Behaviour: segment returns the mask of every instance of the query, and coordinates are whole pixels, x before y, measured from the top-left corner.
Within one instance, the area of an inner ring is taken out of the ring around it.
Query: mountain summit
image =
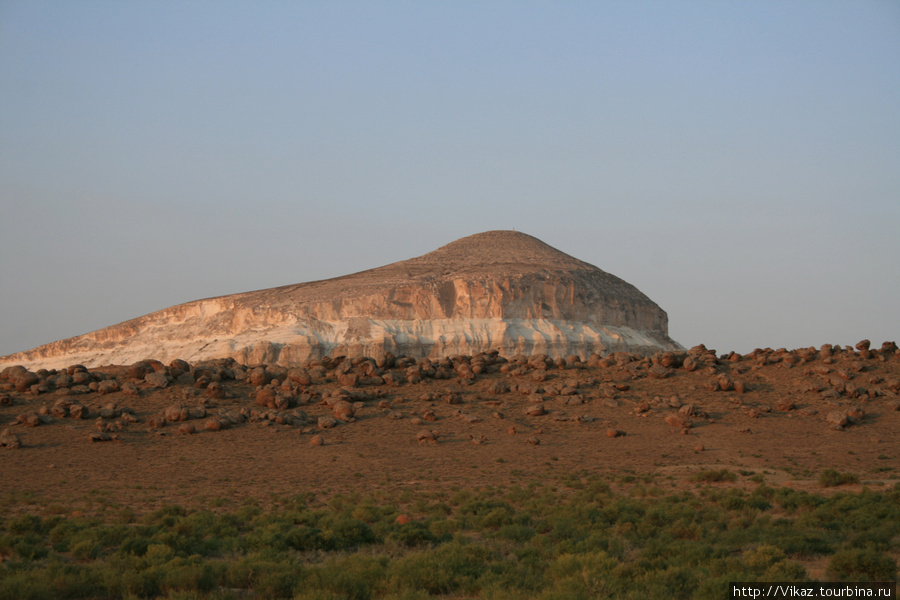
[[[150,357],[164,362],[179,358],[191,361],[230,357],[246,364],[263,363],[293,365],[326,355],[377,356],[387,352],[430,358],[495,350],[504,355],[542,353],[554,356],[601,354],[622,350],[645,353],[680,348],[668,335],[667,314],[633,285],[556,249],[527,234],[513,231],[491,231],[465,237],[419,257],[341,277],[189,302],[89,333],[0,358],[0,367],[18,363],[33,368],[58,368],[77,363],[90,367],[108,364],[128,364]]]

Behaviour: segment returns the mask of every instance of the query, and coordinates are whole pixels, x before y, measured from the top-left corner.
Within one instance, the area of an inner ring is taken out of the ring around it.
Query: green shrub
[[[35,577],[33,573],[25,571],[10,573],[4,573],[0,578],[0,600],[43,600],[56,597],[50,581],[45,578]]]
[[[323,591],[332,593],[336,597],[345,600],[370,600],[373,596],[373,590],[384,577],[386,572],[387,558],[356,555],[352,555],[343,559],[331,561],[323,565],[310,569],[298,586],[299,590],[307,593],[315,591]]]
[[[897,564],[895,560],[886,554],[870,547],[862,549],[858,548],[844,549],[837,552],[830,558],[826,571],[826,576],[830,579],[837,581],[865,581],[876,582],[895,581],[897,577]]]
[[[762,544],[754,549],[744,552],[742,559],[745,564],[749,567],[756,570],[762,571],[770,567],[785,558],[784,552],[778,547],[768,544]]]
[[[10,533],[21,535],[27,533],[42,533],[42,520],[38,515],[27,514],[11,519],[7,524],[7,528]]]
[[[737,474],[726,469],[721,469],[719,470],[706,470],[700,471],[691,476],[690,480],[697,482],[711,483],[718,482],[732,482],[737,481],[738,477]]]
[[[793,582],[808,581],[809,577],[805,567],[791,560],[784,559],[770,566],[762,575],[761,579],[768,581],[776,581]]]
[[[324,549],[326,544],[321,530],[317,528],[301,525],[290,529],[289,531],[285,533],[284,541],[289,548],[299,551],[308,551]]]
[[[394,540],[400,544],[408,547],[412,547],[432,544],[437,542],[438,538],[427,525],[421,522],[413,521],[395,527],[388,535],[388,539]]]
[[[501,526],[497,532],[496,537],[520,544],[527,542],[533,538],[536,534],[536,530],[531,526],[519,524],[510,524]]]
[[[841,473],[833,469],[826,469],[818,476],[818,483],[824,487],[833,487],[850,484],[859,484],[859,478],[857,475],[848,473]]]
[[[349,549],[374,542],[376,538],[370,526],[360,520],[348,517],[328,519],[324,525],[323,539],[327,548],[335,550]]]
[[[492,552],[482,546],[453,541],[433,549],[416,552],[395,560],[388,568],[388,577],[396,591],[401,591],[405,589],[422,590],[434,595],[470,590],[475,582],[487,569],[493,558]]]

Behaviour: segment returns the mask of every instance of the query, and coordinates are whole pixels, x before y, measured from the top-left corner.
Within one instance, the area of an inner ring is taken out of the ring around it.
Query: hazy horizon
[[[447,3],[33,2],[5,0],[0,12],[0,356],[71,337],[196,299],[335,277],[418,256],[460,238],[491,229],[516,229],[632,283],[668,312],[670,337],[687,347],[702,343],[721,352],[784,347],[900,340],[900,269],[897,265],[900,181],[900,5],[894,2],[527,2]]]

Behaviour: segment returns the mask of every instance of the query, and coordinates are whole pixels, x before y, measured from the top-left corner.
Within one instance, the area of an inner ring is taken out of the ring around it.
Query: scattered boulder
[[[825,417],[826,421],[836,429],[842,429],[850,425],[850,420],[845,411],[831,411]]]
[[[359,377],[357,373],[351,373],[343,373],[338,376],[338,384],[343,387],[352,387],[356,386],[359,380]]]
[[[180,422],[187,421],[190,417],[190,412],[185,406],[171,406],[166,408],[164,412],[165,420],[168,422]]]
[[[312,378],[309,372],[301,368],[293,368],[288,370],[287,375],[287,379],[299,386],[309,386],[312,382]]]
[[[265,387],[257,391],[256,396],[256,404],[263,407],[271,408],[275,408],[277,393],[273,388]]]
[[[654,365],[649,369],[648,373],[651,378],[658,379],[663,379],[667,378],[672,375],[673,371],[671,369],[661,365]]]
[[[330,429],[335,427],[338,425],[338,421],[336,419],[328,417],[319,417],[317,424],[318,428],[323,429]]]
[[[37,384],[40,380],[37,374],[24,369],[16,372],[11,379],[17,392],[22,393],[28,392],[32,386]]]
[[[219,431],[228,427],[228,423],[217,418],[213,417],[206,420],[204,424],[204,429],[208,431]]]
[[[775,404],[775,408],[776,410],[785,412],[794,410],[796,408],[795,404],[792,399],[784,398],[779,400]]]
[[[510,391],[509,385],[505,381],[499,380],[491,382],[487,390],[489,394],[498,395],[506,393]]]
[[[205,389],[206,395],[214,399],[222,399],[227,397],[226,390],[224,384],[220,381],[211,381]]]
[[[154,371],[149,373],[144,377],[144,381],[152,387],[161,389],[166,387],[170,384],[169,379],[164,372],[158,371]]]
[[[36,427],[42,424],[43,422],[40,415],[35,412],[31,412],[27,413],[22,413],[17,416],[17,423],[31,427]]]
[[[351,422],[355,421],[354,414],[355,416],[355,410],[354,405],[347,401],[343,400],[339,400],[332,405],[332,413],[335,418],[347,422]]]
[[[419,443],[437,443],[438,439],[438,434],[434,431],[425,430],[421,430],[416,434],[416,438]]]
[[[531,404],[524,409],[524,414],[528,416],[542,416],[547,414],[546,410],[542,404]]]
[[[665,416],[665,422],[674,428],[683,429],[688,429],[692,427],[693,423],[687,416],[681,413],[673,413]]]
[[[724,374],[720,374],[716,379],[716,382],[720,391],[730,391],[734,390],[734,383],[731,378]]]
[[[614,438],[618,437],[622,437],[626,435],[626,432],[622,430],[613,428],[609,428],[606,432],[607,437]]]
[[[178,427],[178,432],[183,435],[189,435],[194,434],[197,432],[194,424],[190,423],[183,423]]]
[[[103,395],[120,391],[121,387],[117,379],[108,379],[99,382],[97,386],[97,393]]]
[[[310,437],[310,446],[321,446],[325,445],[325,442],[323,436],[317,434]]]
[[[262,386],[267,384],[271,381],[271,377],[264,367],[256,367],[251,370],[248,375],[250,384],[254,386]]]
[[[8,427],[0,432],[0,447],[12,449],[16,449],[21,447],[21,441],[18,436],[12,433]]]

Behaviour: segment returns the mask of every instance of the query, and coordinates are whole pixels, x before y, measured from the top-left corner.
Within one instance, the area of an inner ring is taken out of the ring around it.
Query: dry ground
[[[129,505],[142,512],[167,503],[230,507],[251,497],[264,503],[270,498],[308,492],[326,496],[338,492],[474,486],[551,481],[573,473],[654,475],[657,485],[692,486],[691,474],[701,470],[726,468],[741,475],[735,485],[757,485],[751,479],[824,491],[816,479],[827,467],[859,476],[861,486],[893,486],[900,476],[900,417],[897,382],[900,377],[900,354],[894,352],[866,354],[846,349],[831,357],[766,350],[732,360],[695,350],[697,369],[671,368],[653,378],[651,360],[605,361],[536,371],[524,365],[495,364],[472,380],[424,378],[420,383],[357,386],[352,392],[360,399],[355,421],[320,431],[316,419],[333,413],[321,400],[338,387],[333,371],[304,388],[312,400],[283,412],[304,411],[307,424],[280,424],[259,417],[255,388],[247,381],[223,380],[227,398],[212,399],[199,387],[173,384],[159,390],[140,380],[137,395],[124,393],[70,395],[67,390],[38,394],[16,392],[10,382],[0,382],[0,393],[11,403],[0,406],[0,429],[9,428],[23,443],[19,449],[0,448],[0,483],[6,496],[67,505],[99,500]],[[194,420],[198,434],[179,434],[177,422],[155,430],[146,422],[172,405],[196,406],[204,402],[209,415],[224,410],[254,415],[248,421],[217,432],[203,429],[205,419]],[[61,398],[72,398],[90,407],[90,419],[61,418],[33,427],[16,423],[18,417],[52,404]],[[115,441],[92,443],[89,436],[111,420],[96,419],[101,407],[110,403],[131,409],[138,420],[115,433]],[[694,405],[689,428],[671,426],[666,420],[680,405]],[[721,375],[745,384],[745,392],[712,390]],[[856,422],[836,429],[825,417],[855,410]],[[540,396],[547,415],[528,416],[522,411],[536,400]],[[417,442],[417,432],[435,430],[438,443]],[[99,370],[126,382],[125,369],[109,368]],[[499,381],[515,390],[493,394],[491,388]],[[792,410],[778,410],[779,401],[793,400]],[[435,412],[436,421],[419,421],[428,409]],[[322,435],[324,446],[310,445],[314,435]],[[459,399],[458,405],[444,402],[447,393]],[[625,434],[610,438],[611,428]]]

